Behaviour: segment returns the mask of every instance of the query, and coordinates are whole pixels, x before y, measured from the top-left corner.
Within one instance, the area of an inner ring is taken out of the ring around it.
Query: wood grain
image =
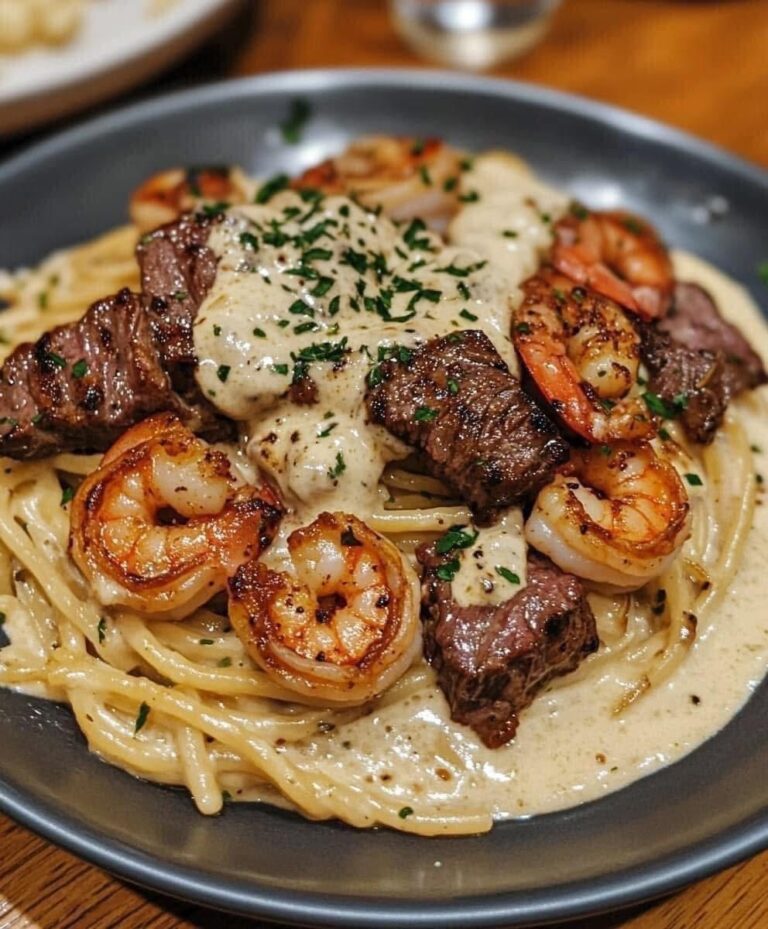
[[[731,0],[727,2],[662,2],[658,0],[567,0],[555,17],[547,39],[524,58],[498,69],[495,74],[540,83],[624,106],[698,134],[762,165],[768,165],[768,8],[765,0]],[[424,66],[391,30],[385,0],[265,0],[249,3],[238,21],[182,67],[152,85],[155,91],[207,78],[315,66]],[[0,817],[0,929],[237,929],[252,929],[260,924],[215,913],[136,890],[82,862]],[[766,853],[661,902],[629,912],[576,922],[572,929],[765,929],[768,925],[768,857]]]

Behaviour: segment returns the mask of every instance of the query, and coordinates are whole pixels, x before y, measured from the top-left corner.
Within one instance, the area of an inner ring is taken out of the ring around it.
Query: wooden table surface
[[[544,41],[524,58],[497,69],[497,74],[556,87],[627,107],[700,135],[762,165],[768,167],[768,6],[765,0],[723,0],[719,2],[677,2],[657,0],[566,0]],[[233,23],[190,60],[131,97],[203,80],[283,69],[322,66],[424,66],[400,41],[389,24],[385,0],[265,0],[251,3]],[[256,924],[140,892],[61,851],[0,817],[0,929],[245,929]],[[765,929],[768,925],[768,857],[768,852],[652,906],[571,924],[576,929]]]

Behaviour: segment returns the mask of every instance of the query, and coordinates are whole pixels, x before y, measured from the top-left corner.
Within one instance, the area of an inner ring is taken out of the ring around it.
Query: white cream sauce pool
[[[243,422],[252,458],[276,479],[295,511],[289,525],[308,520],[321,509],[350,510],[363,517],[379,507],[377,480],[386,462],[403,456],[408,450],[365,422],[361,383],[376,362],[379,346],[411,345],[459,327],[483,327],[514,371],[515,361],[506,335],[516,285],[533,271],[550,240],[549,221],[566,202],[500,156],[487,156],[462,183],[477,190],[480,197],[464,208],[450,229],[451,245],[444,249],[422,232],[417,235],[439,251],[410,248],[399,229],[339,198],[325,201],[319,214],[286,216],[286,211],[313,207],[292,194],[281,194],[267,205],[236,209],[217,232],[213,244],[222,262],[216,284],[198,317],[195,339],[201,366],[200,383],[219,407]],[[496,819],[544,813],[600,797],[679,759],[721,729],[755,689],[768,669],[768,614],[765,609],[765,578],[768,574],[768,508],[758,504],[750,539],[731,589],[710,620],[701,623],[691,653],[669,682],[651,691],[620,717],[611,711],[633,680],[622,666],[605,666],[544,693],[524,712],[515,742],[497,750],[486,749],[470,729],[450,722],[446,702],[432,681],[405,700],[384,701],[369,715],[282,750],[324,790],[333,781],[353,782],[377,804],[428,809],[431,814],[488,813]],[[498,584],[488,593],[481,582],[500,561],[524,576],[519,511],[512,511],[500,526],[485,532],[464,554],[456,588],[464,600],[503,599],[511,593]],[[742,288],[694,256],[675,254],[677,277],[699,282],[712,292],[725,315],[737,323],[767,361],[768,332],[753,302]],[[346,337],[349,363],[336,371],[332,363],[312,364],[321,402],[298,408],[285,397],[298,353],[317,342],[335,342]],[[331,219],[333,236],[319,236],[311,245],[324,251],[311,262],[320,276],[334,281],[322,295],[312,295],[318,280],[288,273],[302,264],[302,245],[264,243],[274,222],[294,239],[312,225]],[[411,317],[397,323],[353,304],[361,278],[373,299],[396,275],[418,283],[419,288],[440,291],[440,298],[415,301],[415,314],[406,309],[416,289],[393,294],[389,315]],[[363,272],[339,261],[347,248],[385,256],[385,281],[368,265]],[[768,423],[748,404],[741,411],[752,442],[768,451]],[[470,555],[480,545],[489,553],[479,569]],[[473,270],[459,278],[438,269],[452,265]],[[260,239],[258,249],[249,249],[246,232]],[[768,465],[762,451],[755,456],[757,471]],[[300,299],[313,313],[291,311]],[[479,319],[469,322],[458,314],[465,308]],[[471,289],[469,300],[459,291],[459,282]],[[303,322],[313,322],[312,331],[296,331]],[[338,311],[332,312],[331,300],[339,296]],[[341,453],[346,468],[336,468]]]

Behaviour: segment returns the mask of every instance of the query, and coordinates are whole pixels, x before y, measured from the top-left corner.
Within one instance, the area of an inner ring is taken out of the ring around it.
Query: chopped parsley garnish
[[[479,192],[473,190],[459,196],[459,200],[466,203],[477,202],[480,198]]]
[[[331,316],[335,316],[339,312],[340,306],[340,297],[337,295],[333,297],[328,306],[328,314]]]
[[[466,300],[470,299],[471,295],[470,291],[468,287],[464,281],[460,281],[457,285],[457,290],[462,297],[462,298]]]
[[[422,182],[426,186],[432,186],[432,179],[429,173],[427,166],[422,164],[419,168],[419,172]]]
[[[445,554],[456,549],[463,549],[471,547],[478,538],[478,532],[472,533],[466,532],[463,526],[453,526],[442,536],[437,541],[435,545],[436,552],[439,554]]]
[[[410,250],[433,250],[428,238],[420,236],[426,229],[426,224],[420,218],[414,218],[411,222],[403,235],[403,240]]]
[[[263,184],[257,192],[255,196],[255,203],[260,204],[266,203],[274,196],[281,191],[287,188],[289,184],[289,177],[285,174],[280,174],[275,176]]]
[[[426,406],[420,406],[415,410],[414,419],[417,422],[432,422],[437,418],[439,411],[433,408]]]
[[[477,320],[478,316],[472,313],[465,308],[460,311],[459,315],[463,318],[473,322]]]
[[[107,623],[106,618],[102,616],[99,621],[97,625],[97,630],[99,643],[102,644],[106,641],[106,627]]]
[[[764,285],[768,286],[768,260],[762,262],[758,265],[757,272],[758,276]]]
[[[472,170],[474,166],[474,157],[465,157],[460,161],[459,165],[462,172],[466,172]]]
[[[414,810],[409,806],[403,806],[398,812],[398,817],[404,820],[409,816],[414,815]]]
[[[5,612],[1,611],[0,612],[0,625],[4,624],[6,620],[7,617]]]
[[[338,426],[338,422],[333,422],[323,429],[317,433],[318,437],[323,438],[328,437],[333,430]]]
[[[293,332],[296,334],[301,334],[312,331],[316,331],[320,328],[315,322],[311,321],[306,321],[293,327]]]
[[[451,394],[456,396],[459,392],[459,384],[457,380],[453,379],[448,379],[447,384],[448,389]]]
[[[694,487],[703,486],[703,482],[701,478],[698,474],[692,473],[685,473],[685,478],[689,485]]]
[[[66,360],[61,356],[52,352],[46,352],[43,357],[45,362],[51,365],[62,369],[67,366]]]
[[[655,393],[648,391],[641,395],[649,410],[653,413],[667,419],[673,419],[679,416],[686,408],[688,404],[688,399],[687,395],[682,393],[675,395],[670,403]]]
[[[220,365],[217,370],[217,377],[222,383],[226,382],[229,376],[231,369],[230,365]]]
[[[335,465],[327,472],[330,479],[335,480],[339,478],[343,474],[346,469],[346,465],[343,454],[341,452],[337,452]]]
[[[232,664],[232,658],[227,656],[220,659],[217,663],[217,667],[222,668],[229,668]]]
[[[287,375],[289,370],[288,364],[281,363],[279,364],[274,364],[270,367],[274,373],[281,375]]]
[[[220,336],[222,331],[222,327],[219,325],[214,324],[212,328],[213,333],[215,337],[219,337]]]
[[[88,372],[89,368],[85,359],[81,359],[72,366],[72,375],[74,379],[82,379]]]
[[[292,303],[288,309],[289,312],[296,315],[304,315],[314,317],[315,312],[313,308],[307,304],[300,298]]]
[[[151,709],[147,703],[142,701],[135,721],[134,730],[134,736],[145,726]]]
[[[364,274],[368,268],[368,260],[365,254],[349,248],[343,252],[341,259],[341,264],[346,264],[352,267],[360,274]]]
[[[203,638],[199,639],[199,644],[203,646],[209,646],[214,644],[214,640],[209,638]]]
[[[586,219],[589,215],[589,211],[581,204],[575,201],[571,203],[569,210],[571,214],[576,218],[580,220]]]
[[[636,235],[642,235],[644,228],[640,221],[633,217],[629,216],[624,218],[623,224],[627,230]]]
[[[331,250],[318,247],[313,247],[303,253],[301,259],[303,263],[308,264],[316,260],[329,260],[332,258],[333,254]]]
[[[258,238],[250,232],[244,232],[239,235],[239,240],[242,246],[254,251],[258,250],[259,246]]]
[[[280,125],[280,129],[284,141],[289,144],[297,144],[300,140],[302,131],[311,114],[311,107],[307,100],[302,98],[297,98],[292,100],[288,116]]]
[[[221,794],[222,798],[222,801],[226,803],[227,802],[232,800],[232,795],[227,789],[223,790]]]
[[[324,296],[333,285],[334,283],[334,279],[330,277],[320,277],[320,278],[315,286],[311,291],[311,296],[320,297]]]
[[[202,211],[204,215],[210,218],[216,217],[222,215],[232,205],[226,201],[218,201],[211,204],[204,204],[202,207]]]
[[[521,334],[531,334],[531,325],[525,322],[515,324],[515,331]]]
[[[503,566],[495,566],[495,572],[511,584],[516,585],[520,585],[520,578],[518,574]]]
[[[383,380],[383,375],[381,369],[381,364],[385,361],[393,359],[403,364],[409,363],[413,356],[413,352],[405,346],[397,345],[391,346],[379,346],[377,356],[377,362],[376,366],[372,368],[367,377],[368,385],[373,388],[379,385]]]
[[[438,566],[435,572],[436,576],[441,580],[449,582],[453,581],[454,578],[460,567],[460,563],[458,559],[453,559],[439,566]]]
[[[60,504],[63,507],[67,505],[73,499],[75,492],[73,486],[68,485],[62,489],[62,494]]]
[[[443,188],[445,192],[451,192],[457,188],[458,182],[458,178],[454,176],[448,178],[444,181]]]
[[[481,269],[488,263],[485,259],[469,265],[463,268],[452,263],[450,265],[436,269],[436,271],[450,274],[457,277],[465,278],[475,271]]]
[[[347,337],[346,336],[337,342],[330,342],[314,343],[301,349],[299,352],[291,356],[294,361],[299,360],[307,362],[339,362],[349,350]]]
[[[755,444],[751,444],[750,446],[750,450],[754,453],[761,453],[762,449],[759,445]]]
[[[671,439],[671,434],[663,427],[659,429],[658,435],[663,441],[667,441]]]
[[[510,229],[502,230],[502,235],[507,238],[518,238],[518,232]]]
[[[41,310],[47,309],[48,303],[48,293],[45,291],[38,293],[38,305]]]

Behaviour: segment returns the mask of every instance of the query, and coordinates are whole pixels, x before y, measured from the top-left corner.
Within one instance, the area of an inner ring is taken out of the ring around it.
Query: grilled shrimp
[[[655,430],[655,423],[642,399],[626,397],[636,380],[639,363],[640,339],[628,317],[618,305],[608,298],[574,284],[571,280],[549,269],[545,269],[523,284],[524,299],[516,313],[513,328],[513,340],[522,361],[541,392],[564,422],[576,433],[591,442],[601,443],[620,440],[634,440],[650,436]]]
[[[650,444],[643,442],[633,445],[624,444],[572,452],[570,461],[551,483],[540,491],[524,530],[527,541],[565,571],[614,589],[631,590],[638,588],[664,571],[674,558],[689,534],[689,503],[685,489],[673,465],[657,456]]]
[[[558,221],[555,227],[555,245],[551,257],[557,269],[579,284],[586,285],[612,299],[628,309],[646,318],[662,317],[670,305],[674,284],[673,270],[667,250],[657,233],[650,225],[628,213],[620,211],[589,212],[580,207]]]
[[[255,560],[242,566],[230,582],[230,621],[252,659],[271,677],[307,700],[330,703],[359,704],[382,692],[405,672],[421,649],[418,578],[394,545],[352,515],[324,512],[308,526],[294,531],[288,538],[288,551],[293,564],[293,576],[275,572]]]
[[[173,169],[153,175],[138,187],[131,196],[129,210],[131,219],[141,232],[147,232],[174,220],[182,213],[195,209],[204,201],[212,201],[216,203],[239,203],[250,199],[246,178],[238,169],[221,166],[199,168]]]
[[[458,152],[437,139],[418,141],[413,138],[370,136],[355,141],[341,154],[307,170],[293,182],[293,187],[318,189],[327,194],[345,194],[356,197],[364,206],[372,208],[381,207],[386,215],[397,222],[421,218],[435,229],[442,230],[457,210],[459,189],[460,157]]]
[[[72,502],[70,548],[74,560],[104,605],[117,604],[152,613],[186,615],[226,587],[227,580],[241,564],[259,555],[272,539],[282,514],[279,503],[270,488],[248,486],[234,476],[227,456],[198,439],[172,414],[158,414],[129,429],[106,453],[99,468],[82,482]]]

